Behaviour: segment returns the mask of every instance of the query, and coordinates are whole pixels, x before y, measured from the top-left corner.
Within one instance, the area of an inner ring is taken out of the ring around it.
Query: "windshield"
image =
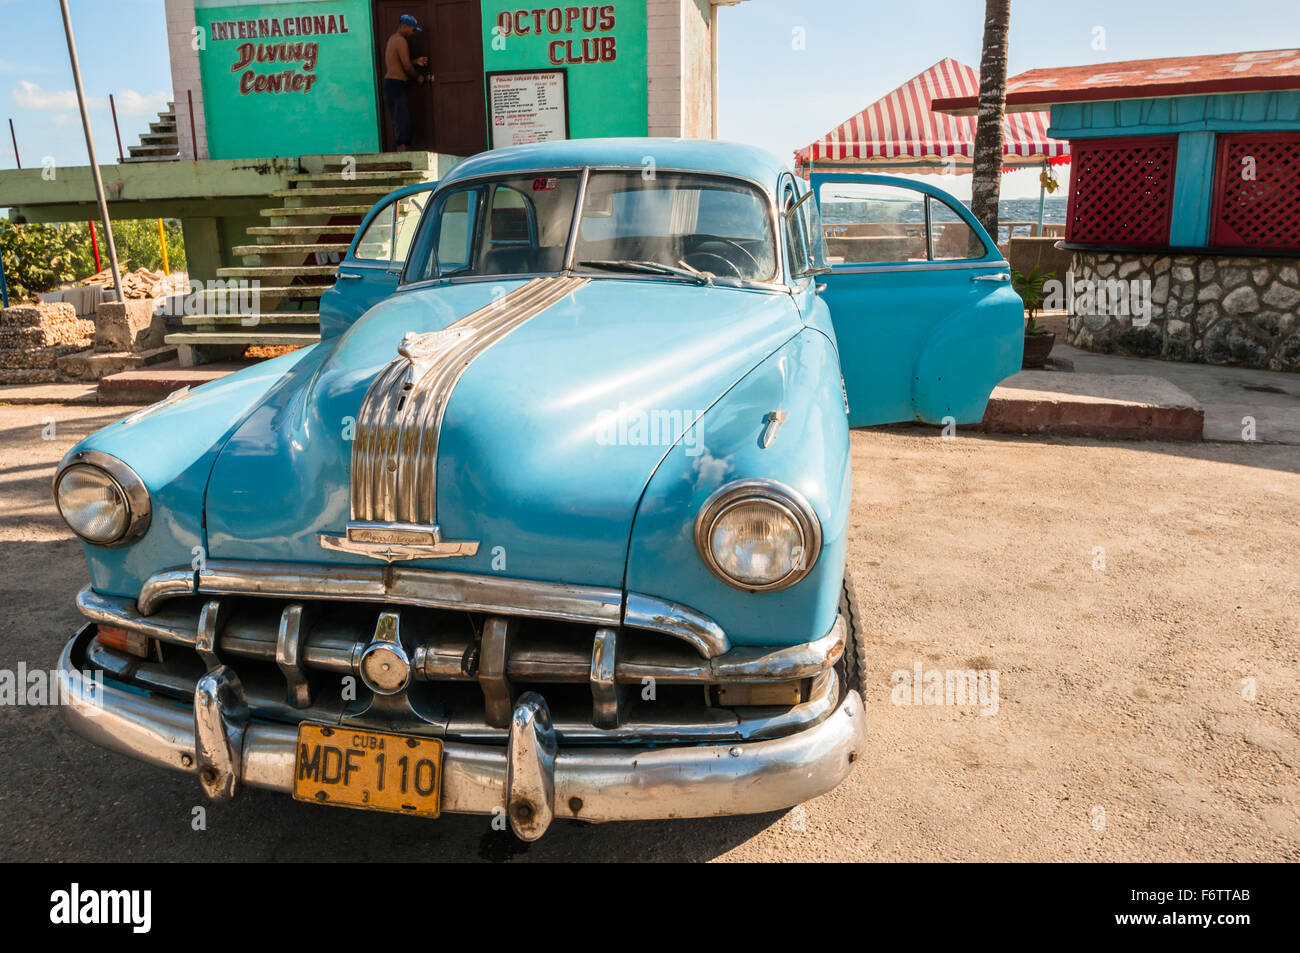
[[[657,173],[649,177],[639,171],[593,171],[589,174],[571,260],[576,272],[669,275],[701,281],[719,279],[771,281],[776,277],[775,235],[766,196],[757,188],[734,179],[690,173]],[[565,269],[566,251],[581,177],[575,171],[478,181],[441,192],[422,229],[404,279],[409,282],[445,277],[555,273]]]
[[[579,176],[574,172],[532,176],[517,176],[472,183],[440,193],[432,215],[427,216],[404,280],[411,282],[439,277],[508,275],[556,272],[563,270],[564,256],[578,190]]]
[[[575,256],[580,271],[594,267],[608,269],[610,262],[652,263],[669,268],[686,268],[716,276],[762,281],[773,280],[776,262],[773,233],[766,200],[756,188],[736,181],[693,174],[659,173],[648,179],[639,172],[592,172],[584,200]]]

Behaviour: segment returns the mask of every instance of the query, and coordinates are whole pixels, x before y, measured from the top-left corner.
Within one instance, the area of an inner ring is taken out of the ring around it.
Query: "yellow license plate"
[[[294,782],[294,799],[316,803],[429,817],[438,817],[442,784],[443,741],[366,730],[308,724],[299,727]]]

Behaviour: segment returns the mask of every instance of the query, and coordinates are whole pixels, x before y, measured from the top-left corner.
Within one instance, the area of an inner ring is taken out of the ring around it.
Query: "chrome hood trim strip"
[[[588,283],[586,278],[567,276],[536,278],[440,330],[420,335],[408,334],[399,347],[399,356],[380,371],[366,392],[359,414],[351,461],[351,521],[357,522],[437,525],[436,474],[439,437],[448,403],[455,387],[472,362],[509,333]]]

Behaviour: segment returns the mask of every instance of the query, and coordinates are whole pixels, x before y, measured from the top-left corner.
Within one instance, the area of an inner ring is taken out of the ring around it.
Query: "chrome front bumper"
[[[554,817],[596,821],[723,816],[786,809],[834,788],[849,774],[866,741],[862,700],[850,690],[834,712],[813,726],[781,738],[732,744],[558,748],[546,701],[536,692],[526,693],[515,702],[505,746],[447,741],[444,746],[442,811],[488,815],[503,810],[516,834],[527,841],[541,837]],[[250,719],[239,679],[224,665],[197,681],[192,707],[158,694],[143,693],[105,676],[102,688],[81,678],[82,664],[94,627],[86,627],[68,643],[60,657],[59,670],[66,719],[77,733],[97,744],[157,766],[198,774],[205,791],[216,799],[235,795],[242,784],[291,794],[296,763],[297,726]]]

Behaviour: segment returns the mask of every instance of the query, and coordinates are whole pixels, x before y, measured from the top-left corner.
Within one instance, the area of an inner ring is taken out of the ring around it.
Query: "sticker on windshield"
[[[532,191],[536,192],[553,190],[557,188],[558,180],[556,177],[541,177],[533,180],[532,187]]]

